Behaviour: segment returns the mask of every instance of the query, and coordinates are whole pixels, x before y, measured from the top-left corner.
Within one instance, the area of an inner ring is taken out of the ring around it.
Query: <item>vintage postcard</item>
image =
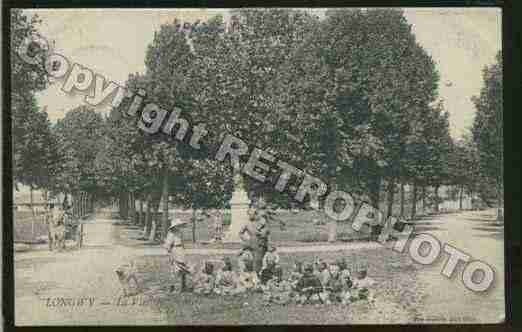
[[[19,326],[146,325],[197,325],[462,324],[501,323],[505,321],[502,105],[502,9],[490,8],[347,8],[137,9],[10,9],[10,100],[13,215],[14,325]]]

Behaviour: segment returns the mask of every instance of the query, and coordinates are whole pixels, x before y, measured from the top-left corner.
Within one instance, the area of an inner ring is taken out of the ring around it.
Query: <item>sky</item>
[[[163,24],[171,21],[176,18],[186,21],[203,20],[217,14],[222,14],[226,20],[229,16],[228,10],[221,9],[46,9],[26,10],[31,14],[35,13],[43,20],[40,30],[48,39],[54,41],[54,51],[63,55],[72,62],[76,62],[122,85],[130,73],[145,71],[144,58],[147,47],[153,40],[154,32]],[[495,56],[501,48],[501,10],[497,8],[404,8],[406,18],[419,43],[433,57],[440,75],[439,97],[444,100],[445,109],[450,113],[450,129],[453,137],[459,137],[466,133],[472,123],[475,110],[470,97],[479,94],[482,86],[482,70],[487,65],[491,65],[495,60]],[[48,115],[53,121],[63,117],[66,111],[85,103],[82,95],[67,94],[60,90],[63,82],[58,82],[37,95],[40,107],[47,106]],[[320,17],[325,10],[315,10]],[[106,105],[100,112],[109,111]]]

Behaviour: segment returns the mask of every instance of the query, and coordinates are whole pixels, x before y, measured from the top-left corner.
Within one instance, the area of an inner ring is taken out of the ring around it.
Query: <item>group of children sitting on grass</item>
[[[215,294],[222,295],[236,295],[251,292],[262,292],[265,303],[286,304],[290,303],[303,304],[322,304],[341,303],[345,305],[361,300],[368,301],[371,305],[374,302],[372,288],[374,281],[367,276],[366,266],[358,265],[351,272],[345,259],[339,259],[334,262],[327,263],[318,258],[314,262],[304,263],[298,261],[294,263],[292,270],[286,278],[283,277],[283,270],[279,263],[279,257],[274,246],[269,249],[263,259],[262,269],[257,274],[254,269],[254,260],[252,249],[245,246],[238,255],[238,271],[233,271],[231,258],[227,257],[223,258],[223,267],[217,271],[214,270],[215,265],[209,261],[205,262],[202,269],[195,276],[193,280],[194,293],[205,295]]]

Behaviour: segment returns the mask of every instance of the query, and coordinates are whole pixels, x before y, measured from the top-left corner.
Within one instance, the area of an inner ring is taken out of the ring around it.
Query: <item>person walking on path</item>
[[[183,292],[187,290],[186,283],[186,277],[190,272],[185,260],[185,250],[183,240],[182,227],[188,223],[178,219],[171,220],[171,224],[167,231],[166,240],[165,238],[164,246],[169,256],[170,270],[175,283],[170,288],[170,292],[174,292],[176,289],[176,283],[180,280],[180,291]]]

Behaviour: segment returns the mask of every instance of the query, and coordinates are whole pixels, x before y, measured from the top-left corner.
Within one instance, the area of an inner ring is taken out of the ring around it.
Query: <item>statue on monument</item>
[[[241,177],[238,173],[234,177],[234,191],[230,202],[231,216],[231,222],[228,231],[224,234],[223,241],[226,242],[241,242],[241,238],[239,236],[239,232],[243,226],[249,223],[248,210],[250,203],[247,193],[245,192]]]
[[[254,260],[254,266],[257,272],[262,267],[262,260],[268,248],[268,235],[269,237],[268,222],[266,212],[266,204],[263,198],[258,198],[252,203],[245,191],[241,175],[236,174],[234,180],[234,190],[230,204],[231,208],[231,224],[223,239],[224,242],[240,242],[244,248],[246,246],[253,248]]]

